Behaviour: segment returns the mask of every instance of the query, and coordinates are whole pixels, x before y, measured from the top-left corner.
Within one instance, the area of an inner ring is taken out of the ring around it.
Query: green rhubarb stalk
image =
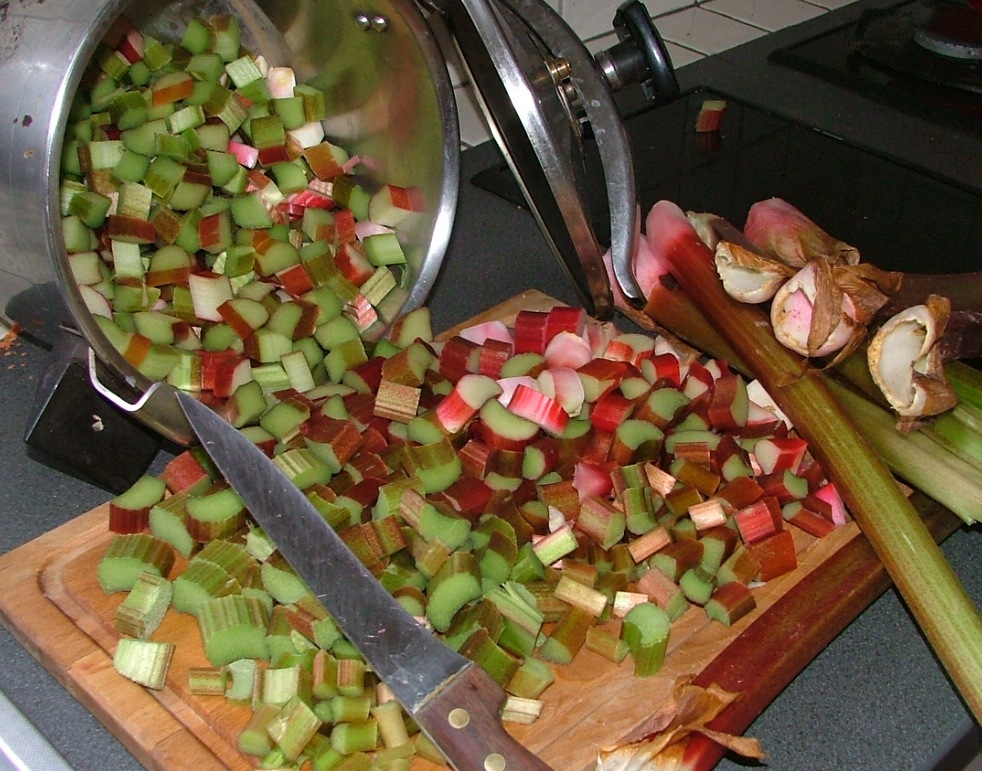
[[[679,284],[735,348],[793,424],[822,464],[862,529],[976,718],[982,720],[982,617],[937,546],[917,512],[903,494],[893,477],[853,424],[822,378],[810,376],[804,361],[777,342],[761,309],[738,303],[726,294],[715,272],[712,254],[693,233],[678,226],[685,215],[676,209],[661,217],[654,210],[648,221],[649,241],[655,233],[661,242],[654,251],[665,255]]]
[[[894,415],[871,403],[848,388],[829,379],[830,389],[849,414],[861,423],[864,436],[884,462],[909,484],[920,490],[931,489],[933,498],[968,523],[982,521],[982,487],[977,482],[978,472],[967,462],[950,452],[942,451],[932,438],[920,431],[913,431],[905,437],[898,437]],[[940,479],[944,479],[944,484],[935,484]]]

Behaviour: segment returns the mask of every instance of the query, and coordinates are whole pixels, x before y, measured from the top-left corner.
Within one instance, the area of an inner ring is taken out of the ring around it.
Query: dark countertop
[[[936,765],[948,746],[971,729],[970,718],[895,592],[890,590],[848,627],[778,698],[748,730],[769,754],[768,766],[775,769],[899,769],[958,768],[965,764]],[[967,134],[953,136],[926,123],[789,70],[764,63],[768,50],[796,39],[803,29],[822,29],[854,14],[850,7],[682,69],[683,86],[707,85],[895,156],[935,168],[939,173],[982,188],[982,136]],[[468,183],[471,175],[498,161],[497,151],[486,145],[464,152],[460,206],[446,262],[430,303],[438,330],[529,287],[538,288],[570,303],[577,300],[528,214]],[[0,355],[0,450],[5,464],[0,551],[6,552],[108,500],[109,493],[53,470],[29,457],[22,439],[36,385],[50,355],[22,337]],[[132,756],[4,631],[0,635],[0,687],[76,769],[140,768]],[[962,528],[946,541],[943,549],[973,598],[982,604],[982,530]],[[745,766],[725,759],[719,768],[733,769]],[[157,469],[170,455],[165,449],[154,464]]]

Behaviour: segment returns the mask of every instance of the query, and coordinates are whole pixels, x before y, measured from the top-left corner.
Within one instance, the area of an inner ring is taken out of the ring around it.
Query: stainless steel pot
[[[104,338],[74,286],[61,236],[58,189],[60,160],[69,109],[85,69],[106,31],[122,13],[143,31],[165,40],[179,38],[189,19],[233,12],[241,23],[243,44],[272,63],[293,66],[299,81],[312,82],[328,92],[335,110],[326,123],[327,133],[352,152],[374,159],[373,182],[413,186],[421,191],[425,212],[404,235],[408,263],[407,280],[380,305],[380,316],[387,321],[424,301],[437,275],[452,228],[459,183],[459,137],[455,100],[443,56],[419,7],[411,0],[197,0],[123,2],[118,0],[15,0],[0,6],[0,162],[7,174],[0,177],[0,311],[39,338],[52,343],[60,324],[78,331],[91,349],[92,371],[107,370],[130,386],[131,394],[107,391],[108,397],[165,437],[186,444],[192,437],[169,386],[158,388],[134,371]]]
[[[401,285],[379,305],[380,331],[400,313],[422,304],[434,283],[449,240],[459,188],[459,137],[455,102],[444,59],[430,25],[437,19],[448,27],[498,143],[547,239],[590,310],[601,317],[612,313],[612,290],[601,261],[604,248],[594,230],[584,169],[584,138],[591,134],[604,171],[611,254],[616,282],[627,297],[640,301],[640,292],[629,268],[637,224],[633,171],[625,132],[613,99],[613,90],[638,82],[649,99],[663,101],[675,97],[678,87],[665,46],[640,0],[626,0],[612,20],[620,42],[594,57],[545,0],[339,0],[12,0],[0,3],[0,137],[0,210],[0,312],[56,348],[55,361],[40,387],[27,442],[64,465],[81,456],[93,459],[80,471],[91,479],[104,448],[127,457],[127,441],[144,446],[144,429],[185,445],[194,439],[169,385],[151,382],[134,370],[105,339],[75,287],[61,233],[59,197],[60,162],[70,109],[84,72],[106,33],[121,15],[159,39],[180,39],[189,20],[228,12],[238,17],[244,46],[275,64],[291,65],[301,82],[311,82],[326,93],[334,112],[325,122],[326,133],[352,153],[372,157],[374,171],[365,186],[387,182],[420,190],[425,213],[400,235],[409,262]],[[135,431],[114,421],[112,433],[99,416],[98,429],[87,426],[90,394],[61,393],[63,383],[82,380],[119,408],[113,416],[135,416]],[[121,475],[113,468],[111,486],[123,486],[146,466],[142,459]],[[79,446],[65,447],[65,418],[75,415]]]

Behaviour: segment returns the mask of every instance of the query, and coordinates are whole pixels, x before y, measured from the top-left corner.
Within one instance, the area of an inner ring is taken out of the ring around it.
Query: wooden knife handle
[[[430,697],[414,714],[414,719],[443,752],[451,766],[459,771],[550,771],[550,767],[528,750],[508,733],[501,722],[500,711],[505,699],[504,691],[476,664],[464,669],[437,693]]]

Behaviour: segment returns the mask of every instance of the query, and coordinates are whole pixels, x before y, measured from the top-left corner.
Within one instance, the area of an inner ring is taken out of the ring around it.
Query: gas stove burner
[[[882,8],[866,9],[851,21],[771,52],[771,61],[792,67],[936,123],[975,133],[982,132],[982,58],[970,59],[941,55],[915,42],[914,35],[920,30],[948,30],[936,20],[936,12],[943,6],[954,6],[956,14],[963,9],[982,16],[982,0],[906,0]],[[946,34],[946,38],[965,39],[966,35]],[[966,25],[959,24],[954,29],[967,32]]]
[[[912,40],[921,47],[935,54],[957,60],[971,62],[982,61],[982,2],[938,2],[927,20],[922,24],[915,25],[912,35]]]
[[[982,95],[982,8],[973,4],[979,0],[916,0],[890,8],[865,11],[856,24],[852,55],[888,73],[911,81]]]

